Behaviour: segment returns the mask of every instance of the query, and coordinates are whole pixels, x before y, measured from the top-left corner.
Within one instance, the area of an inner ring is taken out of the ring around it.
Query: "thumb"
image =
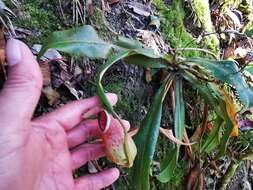
[[[8,78],[5,84],[3,89],[0,93],[0,111],[2,119],[12,120],[14,119],[18,122],[29,119],[30,120],[32,116],[39,99],[41,93],[42,83],[42,75],[38,64],[35,58],[29,48],[22,42],[14,39],[10,39],[7,43],[6,48],[6,55],[9,67],[8,70]]]

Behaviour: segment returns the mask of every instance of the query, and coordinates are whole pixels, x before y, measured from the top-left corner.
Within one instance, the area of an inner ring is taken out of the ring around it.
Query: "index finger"
[[[60,126],[64,128],[67,131],[71,129],[81,122],[83,119],[82,115],[89,110],[96,106],[101,106],[98,95],[94,97],[88,98],[83,100],[75,101],[66,105],[62,107],[57,110],[35,119],[34,121],[37,123],[42,123],[47,125],[51,127],[52,126]],[[117,101],[117,95],[112,93],[107,93],[106,95],[112,105],[115,105]]]

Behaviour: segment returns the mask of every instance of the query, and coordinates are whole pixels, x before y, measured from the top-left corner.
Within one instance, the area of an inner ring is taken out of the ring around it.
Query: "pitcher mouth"
[[[102,110],[104,111],[100,111],[98,114],[98,122],[100,130],[104,133],[109,129],[111,121],[111,118],[109,114],[106,110]]]

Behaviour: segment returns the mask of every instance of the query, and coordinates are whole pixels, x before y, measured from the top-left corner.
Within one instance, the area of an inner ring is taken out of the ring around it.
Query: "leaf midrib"
[[[74,44],[79,43],[86,44],[90,44],[95,45],[93,44],[98,45],[111,45],[107,43],[102,41],[100,42],[89,41],[83,40],[70,40],[68,41],[64,41],[51,43],[46,46],[47,47],[57,46],[63,44],[61,45],[67,44],[74,43],[72,44],[76,43]]]

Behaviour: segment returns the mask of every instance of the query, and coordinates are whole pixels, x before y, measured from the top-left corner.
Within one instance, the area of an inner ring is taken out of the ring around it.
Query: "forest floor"
[[[150,15],[159,15],[159,13],[153,5],[150,5],[142,0],[121,0],[119,3],[102,5],[101,1],[94,1],[93,4],[86,8],[86,12],[80,13],[72,13],[73,1],[24,0],[19,8],[11,6],[11,3],[7,3],[12,9],[17,16],[13,21],[18,38],[26,42],[33,50],[35,54],[39,52],[35,44],[42,44],[48,35],[57,30],[61,30],[84,24],[90,24],[97,30],[99,35],[105,40],[114,40],[116,36],[121,35],[130,38],[143,40],[142,32],[148,29]],[[40,65],[44,76],[44,83],[43,92],[40,101],[36,110],[35,116],[41,115],[56,109],[70,101],[89,97],[96,94],[96,85],[93,80],[98,67],[103,61],[90,60],[86,58],[71,58],[63,55],[67,61],[61,61]],[[122,118],[129,120],[133,127],[139,127],[140,123],[144,117],[151,102],[154,92],[157,87],[151,83],[146,81],[147,76],[146,71],[137,66],[125,64],[121,62],[111,68],[107,73],[103,82],[105,86],[106,91],[117,93],[119,100],[116,109]],[[250,172],[252,169],[249,163],[244,163],[231,181],[228,190],[237,190],[241,189],[245,181],[253,182],[253,174]],[[203,107],[198,100],[192,100],[192,97],[196,96],[196,91],[188,90],[184,97],[189,103],[186,109],[189,114],[187,120],[192,122],[192,118],[202,111]],[[170,144],[165,138],[159,136],[159,149],[154,159],[161,160]],[[122,176],[115,185],[107,189],[117,189],[121,190],[128,189],[128,181],[126,176],[126,172],[122,171]],[[170,102],[164,108],[164,112],[168,113],[163,120],[162,124],[164,128],[173,124],[172,113]],[[174,189],[173,184],[161,184],[152,176],[151,181],[152,189]],[[206,189],[213,190],[217,180],[215,176],[207,171],[206,180]],[[81,175],[89,170],[91,166],[85,166],[81,170],[77,171],[77,175]],[[188,30],[193,30],[192,23],[188,20],[186,26]],[[157,35],[166,41],[166,35],[160,31]],[[60,55],[53,53],[50,57],[55,58]],[[154,163],[153,171],[155,176],[156,168],[156,163]],[[168,0],[167,4],[169,7],[172,1]],[[194,122],[199,122],[200,118],[197,118]],[[102,166],[108,164],[101,161]],[[196,27],[193,33],[198,33]],[[73,14],[77,15],[73,20]],[[171,48],[164,45],[164,48]]]

